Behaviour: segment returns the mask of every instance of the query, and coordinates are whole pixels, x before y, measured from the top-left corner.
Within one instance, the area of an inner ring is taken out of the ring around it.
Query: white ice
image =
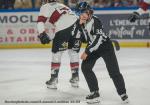
[[[80,71],[80,88],[72,88],[70,85],[69,80],[71,76],[71,73],[69,65],[69,58],[67,52],[64,53],[62,57],[62,62],[59,74],[59,82],[57,90],[53,90],[47,89],[45,83],[50,77],[51,52],[51,49],[16,49],[6,50],[2,49],[4,50],[0,50],[0,105],[7,105],[7,102],[14,101],[38,102],[37,105],[44,105],[47,103],[41,103],[44,101],[50,101],[46,104],[51,105],[68,105],[72,104],[77,105],[85,105],[84,100],[85,96],[89,94],[89,90],[86,83],[81,70]],[[116,52],[120,68],[120,70],[124,77],[129,98],[130,102],[128,105],[150,105],[150,48],[121,48],[121,50]],[[109,77],[104,63],[102,58],[100,58],[95,65],[94,70],[98,79],[101,97],[101,101],[100,105],[122,105],[121,100],[117,93],[112,81]],[[36,103],[19,103],[25,105],[34,104]],[[58,103],[60,101],[66,101],[67,103],[62,102]],[[83,48],[79,54],[83,52]],[[12,103],[8,104],[12,105]]]

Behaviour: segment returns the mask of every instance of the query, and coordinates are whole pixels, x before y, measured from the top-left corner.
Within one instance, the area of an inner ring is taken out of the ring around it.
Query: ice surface
[[[70,76],[71,78],[71,73],[69,63],[69,58],[66,50],[62,57],[62,62],[59,74],[59,79],[58,90],[53,90],[47,89],[45,83],[50,77],[51,52],[51,49],[13,49],[9,50],[0,50],[0,105],[5,105],[11,101],[26,101],[25,104],[21,103],[19,105],[24,104],[22,105],[36,104],[32,102],[37,102],[37,105],[41,105],[45,104],[52,105],[81,105],[87,105],[84,103],[84,99],[87,94],[89,94],[89,90],[86,83],[81,70],[80,71],[80,88],[72,88],[69,82]],[[120,70],[124,77],[126,84],[127,92],[129,96],[130,101],[130,105],[150,105],[150,49],[146,48],[121,48],[121,50],[116,53],[120,67]],[[95,65],[94,70],[98,79],[101,97],[101,101],[100,105],[122,105],[121,100],[117,93],[115,88],[108,74],[104,63],[102,58],[100,58]],[[47,103],[41,103],[44,101],[50,101]],[[83,51],[83,49],[81,49],[80,56]],[[32,103],[27,103],[27,102],[31,102]]]

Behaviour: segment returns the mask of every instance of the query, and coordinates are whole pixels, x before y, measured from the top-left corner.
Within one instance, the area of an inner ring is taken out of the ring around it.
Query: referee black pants
[[[106,65],[106,67],[108,71],[109,75],[112,79],[115,86],[118,94],[121,95],[125,93],[126,93],[125,84],[122,74],[120,72],[117,60],[113,46],[111,41],[109,40],[105,42],[101,45],[100,45],[99,49],[93,52],[89,55],[88,55],[87,59],[82,61],[82,63],[81,68],[88,85],[88,86],[90,90],[90,92],[97,91],[99,90],[98,83],[95,73],[93,72],[93,68],[98,58],[102,57],[103,58]]]

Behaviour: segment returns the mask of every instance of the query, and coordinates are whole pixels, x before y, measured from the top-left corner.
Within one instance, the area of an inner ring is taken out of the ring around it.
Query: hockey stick
[[[116,40],[112,40],[111,38],[111,40],[114,44],[116,51],[119,51],[120,50],[120,46],[118,41]]]

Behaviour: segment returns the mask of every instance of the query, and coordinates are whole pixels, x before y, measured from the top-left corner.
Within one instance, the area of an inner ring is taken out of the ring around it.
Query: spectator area
[[[138,5],[141,0],[57,0],[62,3],[63,3],[68,6],[72,8],[76,6],[77,3],[82,1],[86,1],[93,7],[99,8],[114,7],[134,7]],[[41,4],[42,4],[42,0],[0,0],[0,9],[24,9],[29,8],[27,9],[36,8],[40,8]]]

